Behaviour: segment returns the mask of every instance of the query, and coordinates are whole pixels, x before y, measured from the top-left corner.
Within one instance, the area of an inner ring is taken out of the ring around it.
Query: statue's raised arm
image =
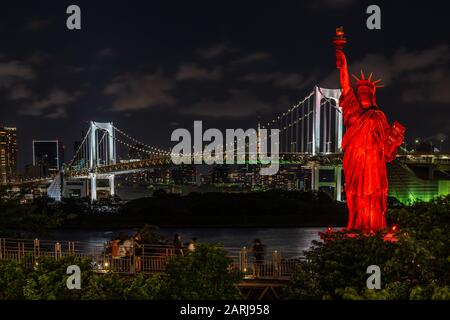
[[[340,81],[343,92],[344,97],[345,96],[352,90],[351,86],[346,57],[343,51],[337,48],[336,53],[336,67],[339,69],[340,73]]]
[[[347,96],[351,89],[350,79],[348,69],[346,57],[343,51],[344,45],[348,42],[344,35],[344,31],[343,27],[337,27],[336,30],[336,35],[333,40],[333,44],[335,45],[336,51],[336,66],[340,71],[340,78],[341,86],[343,90],[343,96]]]

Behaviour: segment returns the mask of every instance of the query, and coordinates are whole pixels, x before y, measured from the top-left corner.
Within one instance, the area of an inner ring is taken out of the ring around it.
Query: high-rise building
[[[61,168],[64,161],[64,147],[62,141],[56,140],[33,140],[33,166],[41,166],[41,177],[47,177],[56,174]]]
[[[6,127],[0,127],[0,184],[6,184],[15,181],[17,172],[17,155],[16,132],[16,128]]]

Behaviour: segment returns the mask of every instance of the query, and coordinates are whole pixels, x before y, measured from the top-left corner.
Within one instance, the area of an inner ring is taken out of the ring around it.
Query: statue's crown
[[[353,74],[352,75],[355,79],[356,81],[356,85],[357,89],[359,86],[368,86],[374,93],[376,89],[376,88],[383,87],[385,86],[376,84],[378,83],[382,80],[380,79],[379,79],[375,81],[371,81],[373,73],[371,72],[368,78],[366,79],[364,74],[362,70],[361,71],[361,79],[360,79]]]

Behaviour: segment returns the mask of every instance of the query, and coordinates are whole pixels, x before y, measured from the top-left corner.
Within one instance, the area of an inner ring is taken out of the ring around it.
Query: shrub
[[[312,250],[305,252],[306,260],[300,263],[284,293],[286,299],[445,299],[449,299],[450,271],[450,259],[449,255],[450,241],[449,229],[450,215],[450,196],[439,198],[427,203],[419,202],[409,207],[391,209],[388,213],[389,219],[398,225],[400,230],[396,235],[397,243],[384,241],[382,233],[369,237],[357,233],[351,236],[347,231],[334,233],[331,240],[323,242],[314,241]],[[366,281],[369,276],[366,272],[368,265],[378,265],[381,270],[382,290],[367,290]]]
[[[230,270],[230,265],[232,261],[228,256],[226,250],[217,245],[197,244],[195,252],[189,252],[184,256],[180,256],[176,257],[169,262],[166,269],[166,276],[161,293],[161,298],[166,299],[186,299],[190,300],[205,299],[237,299],[241,298],[240,293],[236,285],[242,280],[242,275],[235,271]]]

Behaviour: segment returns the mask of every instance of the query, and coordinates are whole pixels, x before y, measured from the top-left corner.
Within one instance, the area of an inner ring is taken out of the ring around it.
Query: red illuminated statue
[[[345,178],[345,190],[349,213],[347,229],[356,229],[368,234],[380,231],[386,228],[385,216],[388,190],[388,183],[386,167],[386,163],[395,159],[398,148],[403,141],[405,129],[400,123],[394,122],[390,127],[385,115],[378,106],[375,95],[380,80],[372,81],[372,73],[366,78],[361,70],[361,79],[351,75],[356,79],[355,88],[351,87],[346,58],[342,49],[346,41],[343,35],[343,31],[340,27],[336,32],[336,37],[333,42],[336,46],[336,65],[340,72],[340,80],[342,88],[342,94],[339,102],[342,109],[346,130],[342,143],[342,148],[344,153],[343,166]]]

